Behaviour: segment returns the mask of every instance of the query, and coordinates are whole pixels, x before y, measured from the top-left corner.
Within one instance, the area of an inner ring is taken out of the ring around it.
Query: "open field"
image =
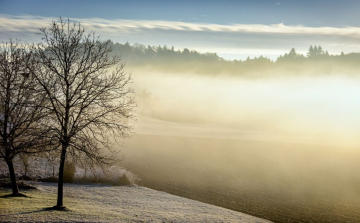
[[[228,133],[234,138],[214,137],[212,135],[220,135],[219,130],[209,128],[205,131],[200,130],[197,138],[188,135],[196,135],[194,126],[187,128],[188,124],[175,124],[152,120],[144,122],[140,118],[137,134],[127,141],[121,153],[125,157],[123,165],[138,175],[142,180],[140,184],[154,189],[163,191],[242,212],[277,222],[357,222],[360,218],[360,176],[358,172],[360,168],[360,152],[355,148],[346,148],[324,145],[282,140],[276,136],[245,133]],[[160,131],[160,125],[164,127],[165,131]],[[155,130],[147,133],[146,128]],[[152,128],[151,125],[158,125],[158,128]]]
[[[65,195],[64,202],[69,211],[48,211],[44,208],[53,206],[56,201],[56,184],[48,183],[42,183],[37,185],[40,190],[29,190],[24,193],[31,198],[22,197],[14,198],[4,198],[3,195],[8,194],[10,190],[0,189],[0,222],[175,222],[238,222],[251,223],[270,222],[268,221],[219,207],[195,201],[146,188],[137,186],[126,186],[118,187],[87,185],[66,184],[64,189]]]
[[[176,223],[209,222],[342,223],[360,222],[360,0],[334,1],[315,0],[299,1],[242,0],[152,1],[50,1],[0,0],[0,150],[0,222],[147,222]],[[25,185],[31,181],[37,188]]]

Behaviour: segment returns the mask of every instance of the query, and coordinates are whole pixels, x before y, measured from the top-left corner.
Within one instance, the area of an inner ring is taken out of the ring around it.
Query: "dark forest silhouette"
[[[159,71],[174,72],[192,72],[200,74],[211,74],[213,75],[223,73],[234,75],[261,74],[281,74],[285,72],[288,74],[320,74],[357,73],[360,66],[360,53],[352,53],[344,54],[343,52],[339,55],[331,55],[320,46],[310,46],[307,55],[300,54],[293,48],[288,52],[274,60],[261,56],[244,60],[226,60],[214,53],[201,53],[195,50],[190,50],[186,48],[182,50],[175,50],[174,46],[170,47],[166,46],[147,46],[140,44],[136,44],[132,45],[128,43],[122,44],[109,42],[113,50],[111,54],[122,56],[129,66],[141,68],[145,66]]]

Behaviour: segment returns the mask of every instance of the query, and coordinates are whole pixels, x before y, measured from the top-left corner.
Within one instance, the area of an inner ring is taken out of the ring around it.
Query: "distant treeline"
[[[194,50],[190,50],[186,48],[182,50],[175,50],[174,47],[162,46],[147,46],[140,44],[131,45],[128,43],[122,44],[110,42],[113,49],[112,54],[121,56],[124,61],[132,68],[144,68],[168,72],[187,72],[203,74],[219,74],[242,75],[254,74],[258,75],[265,74],[336,74],[349,74],[358,73],[360,68],[360,53],[352,53],[336,55],[331,55],[320,46],[310,46],[307,55],[300,54],[293,48],[287,53],[278,57],[275,61],[263,56],[252,58],[248,58],[245,60],[225,60],[214,53],[201,53]]]

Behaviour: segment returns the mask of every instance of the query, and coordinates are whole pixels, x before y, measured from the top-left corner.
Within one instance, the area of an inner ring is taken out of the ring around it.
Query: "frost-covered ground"
[[[0,222],[245,222],[270,222],[252,216],[211,205],[153,190],[148,188],[137,186],[126,186],[118,187],[87,185],[65,184],[64,193],[65,193],[64,204],[71,210],[67,211],[48,211],[43,208],[54,206],[56,199],[56,184],[48,183],[41,183],[37,184],[38,190],[29,190],[24,193],[32,198],[8,198],[0,197]],[[0,188],[0,196],[10,192],[11,191]]]

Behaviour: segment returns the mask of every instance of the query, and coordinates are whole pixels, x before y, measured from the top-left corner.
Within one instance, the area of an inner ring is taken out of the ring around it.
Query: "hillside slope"
[[[48,183],[43,183],[36,185],[40,190],[31,190],[24,192],[32,198],[8,198],[0,197],[0,222],[104,222],[210,222],[242,222],[247,223],[254,222],[270,222],[252,216],[211,205],[157,191],[143,187],[137,186],[125,187],[117,187],[90,185],[65,184],[64,190],[65,194],[64,203],[70,210],[65,212],[59,211],[45,211],[44,208],[49,207],[55,204],[56,194],[56,184]],[[0,188],[0,196],[10,192],[10,191]]]

